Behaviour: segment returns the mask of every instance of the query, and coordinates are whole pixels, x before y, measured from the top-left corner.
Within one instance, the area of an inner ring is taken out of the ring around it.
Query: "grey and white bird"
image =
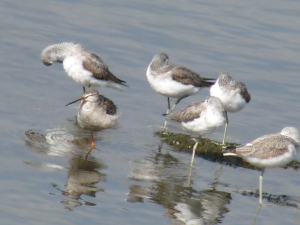
[[[119,85],[127,86],[125,81],[118,78],[111,73],[108,67],[99,56],[85,49],[82,45],[69,42],[64,42],[48,46],[44,49],[41,54],[41,59],[44,64],[48,66],[52,65],[55,62],[59,62],[63,64],[63,67],[68,76],[75,80],[79,84],[83,85],[83,91],[85,94],[85,87],[88,86],[88,87],[95,86],[109,87],[122,90],[122,89]]]
[[[172,120],[181,123],[182,127],[189,132],[197,135],[201,136],[209,134],[213,132],[225,124],[225,112],[223,107],[219,99],[215,97],[209,96],[211,97],[206,98],[204,102],[198,103],[194,103],[188,106],[182,110],[173,114],[168,115],[165,120]],[[191,162],[191,167],[193,164],[196,149],[198,145],[198,141],[197,140],[193,148],[193,152]]]
[[[259,194],[260,192],[259,200],[259,204],[262,204],[262,188],[263,174],[266,167],[277,167],[284,166],[290,162],[295,159],[299,151],[299,134],[297,129],[293,127],[286,127],[279,133],[271,134],[263,136],[245,145],[241,146],[231,149],[226,150],[226,153],[223,153],[224,156],[234,156],[243,158],[246,161],[255,166],[262,168],[262,172],[259,181]]]
[[[155,55],[149,65],[146,74],[148,81],[153,89],[158,93],[167,97],[168,99],[168,103],[167,114],[174,109],[179,102],[183,99],[187,97],[195,94],[199,92],[201,88],[205,87],[209,87],[215,83],[212,82],[213,78],[207,78],[203,77],[191,70],[187,68],[182,66],[168,65],[169,59],[168,55],[164,53],[160,53]],[[171,110],[170,108],[170,98],[176,98],[177,100]]]
[[[81,100],[81,104],[78,111],[77,118],[78,125],[83,129],[90,130],[91,134],[92,141],[92,145],[87,155],[92,151],[95,146],[93,131],[96,131],[109,128],[116,126],[119,116],[117,113],[117,108],[115,104],[109,99],[100,94],[96,89],[90,87],[83,96],[83,97],[67,104],[66,106],[72,104]]]
[[[228,117],[227,112],[235,112],[239,111],[245,107],[246,103],[249,103],[251,99],[251,95],[248,92],[247,88],[244,83],[240,82],[234,81],[231,76],[228,72],[222,72],[217,80],[213,86],[211,86],[210,91],[210,95],[219,98],[225,110],[226,122],[226,123],[223,140],[222,145],[226,146],[225,145],[226,134],[228,125]]]

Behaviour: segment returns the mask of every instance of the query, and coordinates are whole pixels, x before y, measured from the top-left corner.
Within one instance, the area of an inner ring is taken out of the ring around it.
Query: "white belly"
[[[90,85],[92,77],[92,73],[84,68],[82,64],[82,60],[80,58],[73,56],[69,57],[66,57],[63,62],[63,66],[65,71],[68,75],[70,77],[76,81],[79,84],[86,86]]]
[[[153,89],[157,92],[167,97],[178,98],[180,98],[196,94],[197,92],[201,89],[192,85],[185,85],[172,79],[171,75],[167,74],[159,76],[155,76],[155,78],[150,72],[150,67],[148,67],[146,75],[147,75],[147,77],[148,81]]]
[[[224,115],[218,112],[208,109],[205,114],[201,114],[200,118],[194,119],[193,121],[189,122],[182,122],[182,126],[188,131],[197,134],[201,136],[209,134],[213,132],[225,124],[225,120]]]
[[[235,112],[239,111],[245,107],[246,103],[245,99],[241,96],[240,91],[239,89],[226,91],[222,88],[220,87],[218,83],[217,83],[213,85],[210,90],[210,95],[215,97],[219,98],[226,112]]]

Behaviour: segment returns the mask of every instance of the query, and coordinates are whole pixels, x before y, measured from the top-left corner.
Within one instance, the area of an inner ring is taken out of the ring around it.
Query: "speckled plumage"
[[[212,133],[213,132],[225,124],[225,112],[221,103],[219,99],[215,97],[209,96],[211,97],[206,98],[204,102],[192,104],[180,111],[176,113],[168,115],[165,120],[173,120],[177,122],[181,123],[184,129],[194,134],[200,135],[200,136]],[[193,148],[193,152],[192,156],[191,165],[192,167],[196,149],[199,142],[196,142]]]
[[[114,127],[117,123],[119,116],[117,113],[117,108],[113,102],[102,95],[99,95],[99,92],[95,88],[90,88],[84,93],[83,97],[66,105],[72,104],[78,101],[82,101],[78,111],[77,118],[77,122],[79,126],[83,129],[91,131],[92,144],[90,149],[87,155],[92,151],[95,146],[93,131],[95,131],[109,128]]]
[[[180,123],[186,130],[192,133],[200,135],[200,136],[212,133],[213,132],[220,127],[225,124],[225,115],[224,110],[221,103],[219,99],[211,96],[206,98],[204,102],[198,103],[194,103],[176,113],[168,115],[166,118],[168,120],[173,120]]]
[[[237,147],[236,149],[231,149],[229,153],[224,153],[224,156],[234,156],[241,157],[250,163],[256,166],[261,167],[284,166],[295,158],[299,150],[299,141],[298,132],[295,128],[291,127],[286,127],[279,133],[267,135],[261,137],[245,145]]]
[[[41,55],[41,59],[44,64],[48,66],[54,62],[58,62],[63,63],[63,67],[68,76],[74,79],[78,83],[84,87],[84,91],[86,86],[105,86],[120,89],[122,88],[118,84],[125,85],[126,82],[116,77],[112,74],[107,66],[99,56],[87,50],[81,45],[70,42],[64,42],[57,44],[51,45],[47,47],[42,51]]]
[[[253,165],[257,166],[262,168],[262,172],[259,179],[259,204],[262,204],[262,190],[263,174],[266,167],[275,167],[284,166],[290,162],[295,159],[299,151],[299,134],[297,129],[293,127],[285,127],[280,133],[272,134],[263,136],[243,146],[239,146],[234,149],[225,150],[228,151],[222,155],[227,156],[233,156],[240,157],[247,161]]]
[[[117,108],[113,102],[102,95],[99,95],[99,93],[95,88],[91,88],[84,94],[82,102],[78,111],[77,120],[80,127],[84,129],[91,130],[99,130],[109,128],[115,126],[119,117],[116,113],[117,113]]]
[[[234,81],[231,76],[228,72],[222,72],[216,82],[211,88],[210,91],[210,95],[219,98],[226,112],[236,112],[240,110],[245,107],[246,103],[249,103],[251,99],[251,95],[248,92],[247,88],[244,83],[240,82]]]

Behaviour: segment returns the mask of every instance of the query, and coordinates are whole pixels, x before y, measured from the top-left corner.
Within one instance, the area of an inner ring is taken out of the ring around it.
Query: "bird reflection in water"
[[[107,167],[98,161],[94,161],[90,160],[92,158],[87,159],[84,156],[74,157],[69,160],[70,166],[68,169],[68,181],[66,187],[67,190],[64,190],[58,187],[58,185],[53,184],[51,185],[60,191],[63,195],[69,198],[61,201],[65,206],[65,210],[72,210],[72,208],[83,205],[93,206],[97,204],[89,201],[84,200],[81,196],[83,195],[91,197],[96,197],[96,192],[104,192],[104,188],[98,188],[100,182],[106,182],[107,177],[106,174],[102,173],[97,170],[105,168]]]
[[[190,167],[177,158],[168,153],[164,153],[162,151],[152,150],[154,151],[144,158],[136,160],[133,164],[132,173],[129,178],[132,184],[129,188],[129,191],[127,201],[132,203],[143,202],[149,199],[149,201],[154,202],[162,206],[166,211],[165,215],[180,224],[182,223],[189,224],[216,224],[221,223],[222,218],[224,218],[224,214],[228,212],[226,205],[230,203],[231,199],[231,194],[223,191],[217,191],[214,187],[210,190],[197,190],[193,187],[187,184],[187,172]]]
[[[45,135],[31,130],[25,132],[24,141],[33,151],[53,156],[66,156],[70,157],[69,164],[68,166],[64,166],[51,163],[41,162],[23,162],[29,165],[36,167],[40,170],[49,171],[66,170],[68,174],[68,180],[66,188],[60,188],[58,184],[52,183],[53,187],[61,192],[63,196],[69,197],[60,202],[65,205],[65,210],[73,210],[74,207],[85,205],[93,206],[96,203],[84,200],[83,195],[95,197],[97,192],[103,192],[105,189],[97,187],[103,182],[106,182],[106,174],[100,172],[98,171],[107,167],[104,163],[91,157],[86,159],[86,153],[82,151],[82,147],[87,147],[89,143],[87,139],[77,139],[76,135],[64,128],[57,128],[49,131]],[[55,192],[51,195],[57,195]]]

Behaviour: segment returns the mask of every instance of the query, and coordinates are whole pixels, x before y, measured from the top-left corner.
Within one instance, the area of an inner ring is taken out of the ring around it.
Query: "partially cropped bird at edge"
[[[258,167],[262,168],[262,172],[259,178],[259,204],[262,205],[262,187],[263,177],[264,171],[266,167],[279,167],[284,166],[296,158],[299,151],[299,133],[297,129],[293,127],[284,127],[280,133],[265,135],[245,145],[239,146],[235,148],[225,150],[224,156],[231,156],[240,157],[251,164]]]
[[[92,87],[96,86],[105,87],[109,87],[122,90],[120,85],[127,86],[125,81],[118,78],[110,72],[108,67],[99,56],[85,49],[82,45],[71,42],[64,42],[48,46],[44,49],[41,54],[41,59],[44,64],[48,66],[52,65],[55,61],[63,64],[63,67],[68,76],[75,80],[79,84],[83,85],[83,91],[85,94],[85,87]]]
[[[109,128],[116,126],[119,116],[117,113],[117,108],[115,104],[109,99],[100,94],[96,89],[90,87],[83,96],[83,97],[67,104],[66,106],[72,104],[81,100],[81,104],[78,111],[77,118],[77,123],[81,128],[86,130],[90,130],[91,134],[92,144],[90,149],[87,155],[89,155],[95,146],[93,131],[97,131]]]

